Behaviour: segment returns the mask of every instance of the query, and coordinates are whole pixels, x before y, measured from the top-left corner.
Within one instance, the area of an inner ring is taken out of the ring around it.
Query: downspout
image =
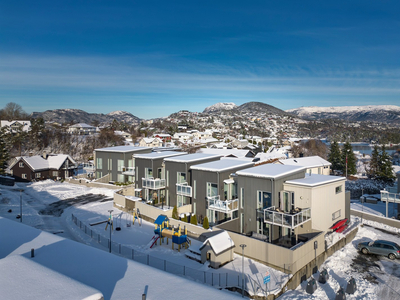
[[[274,198],[275,200],[274,187],[274,178],[271,178],[271,187],[272,195]],[[269,235],[269,240],[270,238],[269,242],[271,243],[272,239],[273,229],[273,224],[272,226],[271,231]],[[279,202],[278,203],[279,205]]]

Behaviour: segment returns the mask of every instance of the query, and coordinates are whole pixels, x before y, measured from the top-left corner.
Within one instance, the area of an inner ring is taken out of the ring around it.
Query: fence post
[[[214,278],[214,273],[212,273],[212,285],[213,287],[214,279],[213,276]]]
[[[184,265],[183,275],[186,276],[186,267]]]
[[[149,254],[147,254],[147,265],[149,265]]]
[[[121,254],[121,244],[119,244],[119,254]]]
[[[166,271],[166,260],[164,260],[164,271]]]
[[[206,283],[206,275],[205,271],[203,271],[204,275],[204,283]]]
[[[228,273],[226,273],[226,286],[225,287],[229,286],[228,285]]]

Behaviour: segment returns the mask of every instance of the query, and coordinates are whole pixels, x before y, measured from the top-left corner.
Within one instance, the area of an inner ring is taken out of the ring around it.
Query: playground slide
[[[159,238],[159,236],[155,236],[151,239],[153,240],[154,238],[154,242],[151,244],[150,248],[152,248],[156,243]]]

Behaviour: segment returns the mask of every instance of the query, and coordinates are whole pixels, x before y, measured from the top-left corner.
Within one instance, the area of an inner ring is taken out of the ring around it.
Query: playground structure
[[[187,230],[184,226],[184,234],[182,234],[181,225],[176,230],[169,226],[168,216],[163,215],[159,215],[154,223],[155,227],[154,231],[155,235],[152,239],[154,241],[150,247],[151,248],[156,244],[157,240],[160,240],[160,246],[164,242],[164,238],[168,239],[166,240],[167,246],[170,238],[172,242],[172,248],[174,251],[174,244],[178,244],[178,252],[184,244],[186,250],[191,242],[187,236]]]
[[[135,224],[135,220],[139,220],[137,221],[140,226],[142,225],[142,220],[139,209],[138,207],[136,210],[134,208],[133,212],[132,217],[133,215],[133,219],[132,221],[133,225]]]
[[[106,221],[107,223],[105,229],[106,231],[108,227],[109,224],[111,226],[111,230],[114,230],[113,219],[113,217],[111,213],[110,214],[110,215],[107,221]]]

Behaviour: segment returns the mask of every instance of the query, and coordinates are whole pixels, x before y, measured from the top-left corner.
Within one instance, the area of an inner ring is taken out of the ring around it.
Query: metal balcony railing
[[[311,219],[311,208],[300,209],[296,209],[290,212],[284,212],[274,206],[268,208],[264,209],[264,222],[267,223],[279,226],[293,229],[303,224]]]
[[[176,191],[177,195],[180,195],[188,197],[192,197],[192,187],[187,185],[187,183],[183,183],[179,184],[176,184]]]
[[[399,193],[395,193],[381,190],[381,201],[385,202],[389,202],[400,203],[400,195]]]
[[[166,180],[157,178],[155,179],[151,177],[152,178],[142,178],[142,188],[149,189],[157,190],[158,189],[164,189],[166,185]]]
[[[134,176],[135,174],[135,168],[133,167],[122,167],[122,173],[123,175],[127,175]]]
[[[225,213],[231,213],[234,211],[238,210],[238,199],[226,200],[220,200],[220,196],[218,195],[219,196],[207,197],[208,205],[208,209],[218,211]]]

